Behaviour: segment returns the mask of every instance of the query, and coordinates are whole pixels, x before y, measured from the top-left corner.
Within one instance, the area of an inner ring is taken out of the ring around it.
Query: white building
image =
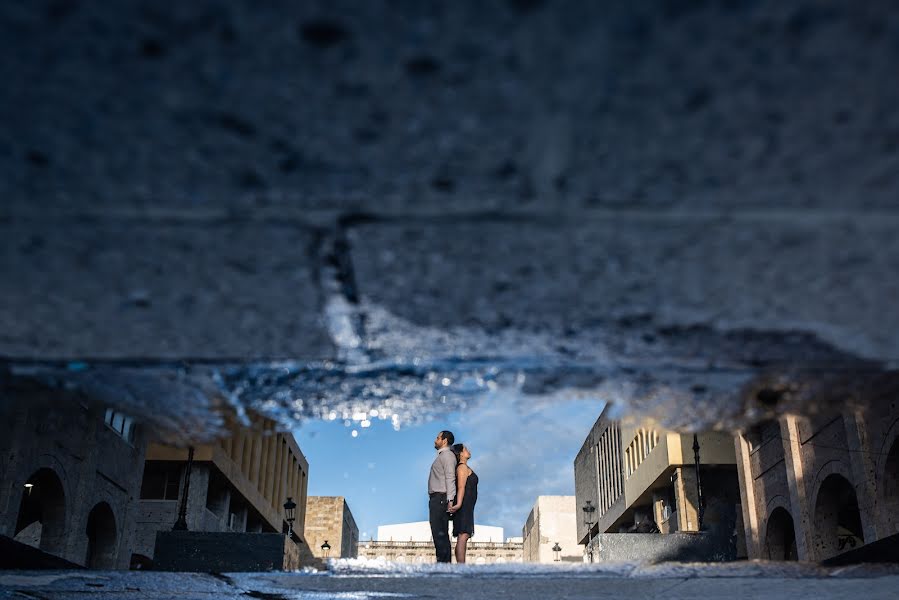
[[[523,562],[554,563],[556,556],[553,548],[559,544],[559,561],[572,562],[582,562],[583,546],[577,543],[575,496],[539,496],[527,519],[523,532]]]
[[[428,521],[415,522],[385,525],[378,527],[377,536],[377,541],[398,541],[428,542],[432,541],[430,525]],[[481,542],[504,543],[504,531],[502,527],[475,524],[475,532],[470,541],[475,542]],[[452,522],[449,529],[452,534]]]
[[[430,524],[426,521],[378,526],[377,540],[362,541],[359,545],[359,557],[390,562],[427,564],[436,562],[435,550],[431,535]],[[475,525],[475,534],[467,546],[467,562],[475,565],[509,563],[522,563],[522,541],[504,541],[503,527]]]

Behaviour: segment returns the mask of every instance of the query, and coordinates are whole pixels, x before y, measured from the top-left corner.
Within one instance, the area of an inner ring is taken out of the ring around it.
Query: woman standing
[[[455,503],[449,510],[454,513],[453,522],[453,536],[457,538],[455,553],[457,563],[465,563],[467,544],[468,540],[474,533],[474,509],[477,499],[478,477],[467,464],[471,456],[470,450],[463,444],[456,444],[451,447],[457,458],[456,476],[457,490]]]

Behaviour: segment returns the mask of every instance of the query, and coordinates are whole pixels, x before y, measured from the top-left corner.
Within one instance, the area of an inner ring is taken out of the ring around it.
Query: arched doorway
[[[117,534],[114,514],[110,506],[105,501],[94,506],[89,514],[87,522],[86,533],[88,540],[85,566],[94,569],[113,569],[116,565],[116,548]]]
[[[774,508],[768,520],[765,540],[764,557],[770,560],[798,560],[798,556],[793,519],[788,511],[782,507]]]
[[[56,473],[50,468],[41,468],[26,480],[22,494],[15,531],[15,540],[34,546],[57,556],[62,556],[65,548],[65,495],[62,483]]]
[[[885,466],[881,479],[882,498],[881,507],[882,522],[886,523],[886,530],[888,534],[899,533],[899,437],[892,444],[885,461]]]
[[[822,482],[818,495],[815,508],[815,525],[814,529],[818,559],[824,559],[861,546],[864,542],[861,518],[855,490],[847,479],[837,474],[831,474]]]

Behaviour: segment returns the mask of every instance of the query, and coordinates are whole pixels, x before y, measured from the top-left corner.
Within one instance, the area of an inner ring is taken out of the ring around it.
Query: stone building
[[[311,558],[303,538],[308,481],[308,463],[292,435],[276,431],[274,422],[259,416],[252,416],[250,428],[234,424],[230,426],[231,436],[214,443],[195,447],[190,477],[186,517],[188,530],[206,532],[287,532],[283,505],[289,496],[296,504],[296,520],[292,526],[302,554]],[[157,531],[171,529],[177,518],[189,450],[151,443],[147,450],[145,467],[135,519],[135,551],[143,561],[152,561]]]
[[[638,424],[626,424],[611,420],[608,405],[592,427],[574,461],[577,517],[577,538],[579,543],[586,544],[597,534],[635,532],[694,532],[699,530],[699,507],[692,435],[684,435]],[[704,529],[732,530],[739,500],[739,495],[732,435],[723,433],[705,433],[699,435],[702,492],[705,504]],[[583,508],[589,503],[595,509],[587,519]],[[587,520],[593,520],[588,531]]]
[[[345,498],[341,496],[311,496],[307,498],[305,521],[305,539],[315,557],[320,559],[331,558],[354,558],[358,557],[359,535],[359,530]],[[331,548],[325,552],[321,547],[326,541]]]
[[[581,562],[583,557],[583,546],[578,544],[576,523],[577,515],[575,496],[539,496],[528,516],[523,531],[523,562],[554,563],[556,558],[553,548],[558,544],[560,561],[571,562]]]
[[[435,549],[432,541],[382,541],[371,540],[359,542],[359,558],[363,558],[402,563],[427,564],[436,563]],[[475,564],[497,564],[522,562],[522,543],[509,541],[503,542],[477,542],[469,541],[467,547],[466,563]]]
[[[418,521],[405,523],[382,525],[377,528],[377,541],[432,541],[430,525],[428,521]],[[504,531],[502,527],[484,525],[476,523],[474,533],[469,542],[483,542],[500,543],[504,541]],[[452,523],[450,523],[450,534],[452,531]]]
[[[786,416],[761,423],[736,437],[744,522],[748,553],[751,558],[782,560],[824,560],[899,532],[899,396],[894,389],[892,394],[868,399],[863,408],[846,407],[841,413],[808,417]]]
[[[428,521],[406,523],[378,526],[378,539],[360,542],[359,547],[359,557],[393,562],[427,564],[436,563],[436,556]],[[474,564],[494,564],[514,562],[522,562],[522,543],[503,539],[503,528],[475,524],[475,533],[469,541],[467,547],[467,562]]]
[[[0,381],[0,506],[0,535],[39,548],[49,554],[89,568],[128,568],[135,542],[129,525],[134,518],[146,445],[146,432],[129,417],[97,404],[83,394],[18,376]]]

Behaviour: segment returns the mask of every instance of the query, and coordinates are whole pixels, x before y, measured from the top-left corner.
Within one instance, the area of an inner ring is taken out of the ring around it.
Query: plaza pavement
[[[646,598],[689,599],[727,598],[733,600],[748,598],[833,599],[862,597],[866,600],[895,599],[899,590],[899,566],[856,566],[827,570],[811,564],[754,562],[705,565],[673,564],[647,565],[574,565],[408,566],[362,561],[338,561],[326,572],[201,574],[189,573],[65,571],[9,571],[0,573],[0,599],[158,599],[260,598],[270,600],[413,598],[479,599],[486,600],[541,598],[624,598],[635,600]]]

